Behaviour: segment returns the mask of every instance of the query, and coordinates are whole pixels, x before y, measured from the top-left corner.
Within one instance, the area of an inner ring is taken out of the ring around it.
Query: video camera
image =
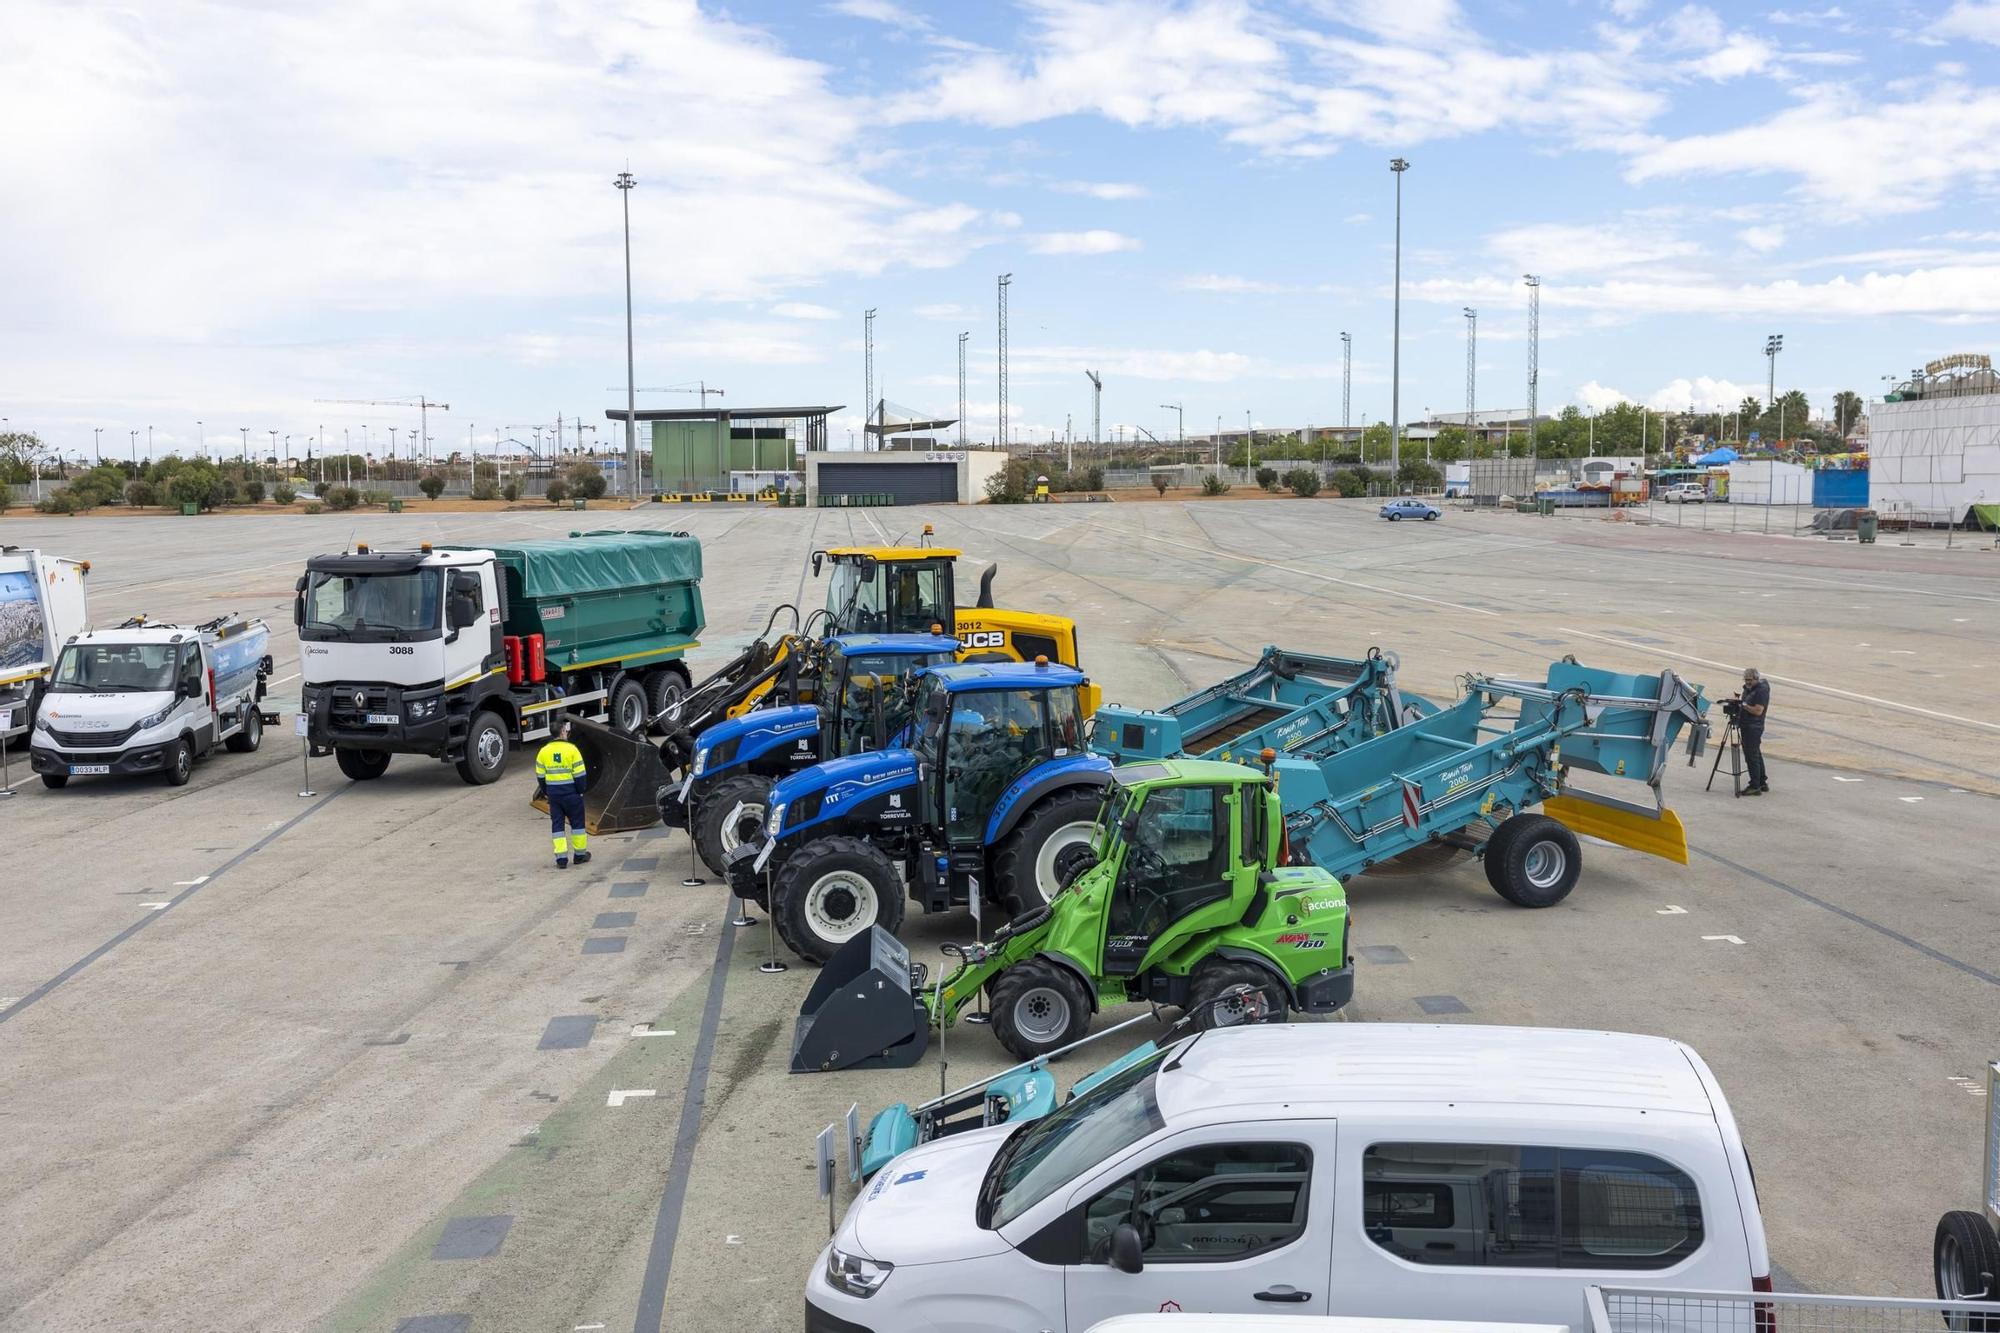
[[[1741,696],[1732,696],[1721,701],[1722,709],[1727,716],[1733,719],[1740,717],[1742,705]]]

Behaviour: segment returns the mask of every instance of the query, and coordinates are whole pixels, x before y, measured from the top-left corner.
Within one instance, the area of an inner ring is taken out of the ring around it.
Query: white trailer
[[[58,652],[67,638],[86,629],[88,621],[85,583],[89,562],[47,555],[37,550],[0,544],[0,738],[10,739],[29,731]]]

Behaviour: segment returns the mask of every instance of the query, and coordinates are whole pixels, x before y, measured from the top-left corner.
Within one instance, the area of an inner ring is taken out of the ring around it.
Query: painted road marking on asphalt
[[[1960,1075],[1947,1076],[1947,1081],[1973,1096],[1982,1098],[1987,1094],[1984,1084],[1980,1081]]]
[[[1662,909],[1656,909],[1655,914],[1664,916],[1688,914],[1688,910],[1682,907],[1675,905],[1669,905]]]
[[[2000,733],[2000,724],[1964,717],[1883,698],[1840,689],[1801,679],[1764,672],[1766,679],[1816,692]],[[1647,648],[1615,637],[1597,634],[1570,627],[1559,627],[1560,631],[1644,653],[1650,652],[1728,671],[1740,671],[1742,666],[1659,648]]]
[[[1833,776],[1832,780],[1836,782],[1845,783],[1859,783],[1865,780],[1857,777]]]
[[[172,901],[153,901],[151,902],[143,902],[136,904],[141,907],[153,911],[159,911],[164,910],[172,906]]]
[[[676,1035],[676,1031],[672,1029],[654,1029],[650,1023],[642,1023],[633,1026],[630,1034],[631,1038],[657,1037],[671,1037]]]
[[[10,1007],[22,997],[16,996],[0,996],[0,1010],[4,1010]]]
[[[174,882],[174,887],[195,887],[206,883],[210,877],[207,875],[203,875],[188,881],[180,881]]]
[[[1706,935],[1701,937],[1704,941],[1719,942],[1726,942],[1736,945],[1743,945],[1746,941],[1735,935],[1729,934],[1721,935]]]
[[[1921,796],[1903,796],[1898,798],[1899,802],[1908,803],[1917,803],[1925,799]]]
[[[622,1107],[628,1098],[653,1098],[658,1094],[656,1089],[615,1089],[608,1092],[606,1107]]]

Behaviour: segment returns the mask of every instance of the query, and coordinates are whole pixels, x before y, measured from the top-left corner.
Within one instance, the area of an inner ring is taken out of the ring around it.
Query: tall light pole
[[[1252,424],[1252,412],[1246,408],[1246,448],[1245,453],[1247,469],[1254,469],[1255,465],[1254,450],[1254,428]]]
[[[961,449],[965,448],[967,443],[966,425],[967,405],[967,349],[969,338],[969,331],[962,331],[958,336],[958,444]]]
[[[1467,321],[1466,400],[1466,445],[1468,458],[1474,453],[1473,444],[1474,419],[1476,406],[1476,344],[1477,310],[1472,307],[1464,307],[1463,312]]]
[[[1783,345],[1783,334],[1773,334],[1768,337],[1764,349],[1767,358],[1768,370],[1768,387],[1767,406],[1777,406],[1778,402],[1775,390],[1775,360]],[[1780,438],[1783,438],[1783,414],[1780,406]]]
[[[1395,245],[1392,335],[1392,443],[1391,462],[1392,480],[1400,471],[1400,257],[1401,213],[1401,178],[1409,165],[1405,159],[1396,156],[1389,165],[1395,180]]]
[[[874,352],[873,329],[877,311],[874,307],[864,311],[864,427],[862,444],[865,451],[868,447],[866,424],[874,417],[876,409],[874,394]]]
[[[1523,276],[1529,292],[1529,307],[1527,353],[1527,424],[1531,466],[1529,488],[1531,492],[1538,451],[1537,433],[1538,387],[1539,296],[1540,280],[1537,275],[1529,274]]]
[[[93,453],[94,463],[101,463],[101,442],[102,428],[93,428]]]
[[[1008,298],[1012,274],[999,275],[997,282],[997,334],[998,401],[997,422],[999,435],[998,446],[1004,451],[1007,446],[1008,383]]]
[[[147,428],[148,442],[148,461],[151,462],[153,457],[153,437],[152,439],[153,426],[149,424]]]
[[[1177,417],[1177,459],[1184,464],[1186,451],[1185,440],[1184,405],[1180,403],[1159,405],[1164,409],[1176,411]]]
[[[1093,407],[1091,441],[1094,446],[1099,442],[1101,431],[1101,393],[1102,383],[1100,373],[1087,369],[1083,372],[1093,385]]]
[[[241,449],[240,462],[247,467],[247,439],[248,427],[240,427],[239,430],[241,437]]]
[[[205,422],[197,420],[197,458],[205,457]]]
[[[614,186],[620,191],[624,236],[625,289],[628,377],[628,408],[625,423],[626,467],[631,497],[636,499],[639,492],[637,473],[636,442],[636,401],[630,233],[629,214],[629,196],[637,181],[629,171],[618,173]]]
[[[128,431],[131,460],[136,471],[137,463],[136,438],[138,433],[137,428]]]
[[[1343,331],[1340,335],[1342,346],[1342,418],[1343,440],[1345,443],[1345,434],[1351,427],[1351,334]]]

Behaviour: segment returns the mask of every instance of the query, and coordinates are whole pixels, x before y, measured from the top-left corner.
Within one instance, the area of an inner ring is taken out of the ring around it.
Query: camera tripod
[[[1709,780],[1704,789],[1711,790],[1726,751],[1731,765],[1733,795],[1740,798],[1743,794],[1743,782],[1744,772],[1737,715],[1731,710],[1725,714],[1726,720],[1725,730],[1717,746]]]

